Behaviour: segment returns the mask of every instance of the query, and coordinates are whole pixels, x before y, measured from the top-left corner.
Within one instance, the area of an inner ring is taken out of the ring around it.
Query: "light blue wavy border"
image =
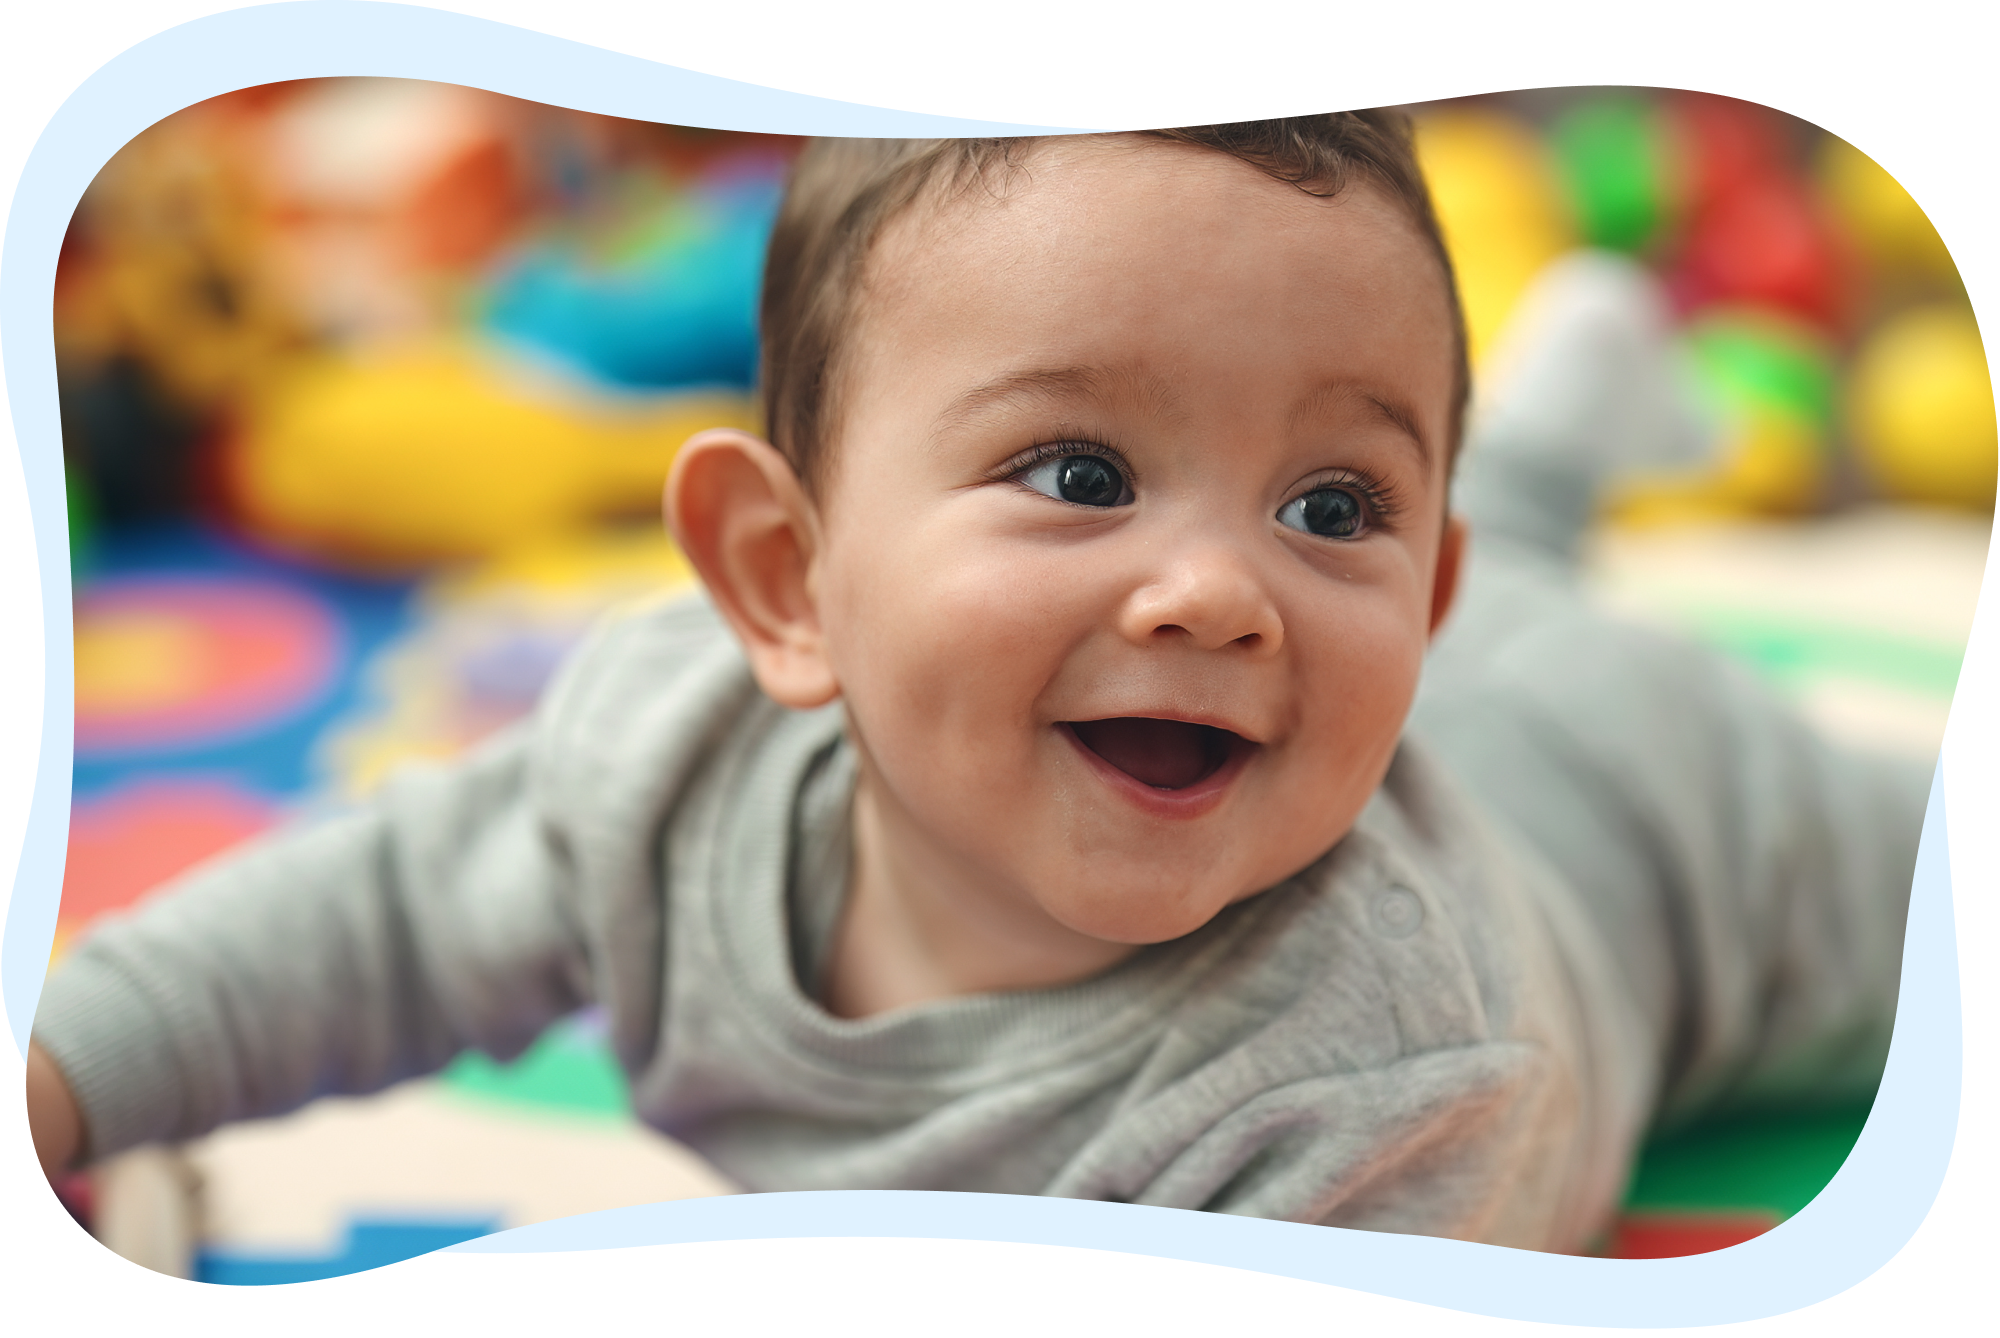
[[[618,1209],[512,1230],[454,1248],[487,1253],[598,1249],[669,1242],[818,1236],[935,1237],[1082,1246],[1244,1268],[1503,1318],[1635,1328],[1724,1324],[1787,1312],[1838,1294],[1875,1271],[1907,1242],[1934,1202],[1950,1156],[1958,1119],[1962,1059],[1957,970],[1941,769],[1935,774],[1914,883],[1898,1017],[1883,1086],[1853,1153],[1821,1195],[1784,1225],[1746,1244],[1704,1256],[1644,1261],[1581,1259],[1452,1242],[1116,1204],[1011,1196],[886,1192],[743,1195]],[[1042,130],[846,104],[709,76],[484,20],[406,5],[307,0],[215,14],[139,43],[92,76],[59,109],[29,155],[0,248],[0,340],[40,566],[46,653],[43,725],[31,810],[0,953],[0,994],[16,1046],[23,1051],[54,935],[67,828],[73,716],[69,570],[50,305],[59,242],[84,188],[114,152],[145,126],[203,98],[253,84],[331,75],[401,76],[466,84],[532,100],[624,117],[735,129],[853,135],[975,135]]]

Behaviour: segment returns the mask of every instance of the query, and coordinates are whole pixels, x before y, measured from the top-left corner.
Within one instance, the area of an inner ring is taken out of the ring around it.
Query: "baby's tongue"
[[[1129,717],[1071,723],[1071,727],[1086,746],[1116,768],[1155,788],[1176,789],[1192,785],[1216,770],[1227,756],[1226,732],[1209,727],[1176,721]]]

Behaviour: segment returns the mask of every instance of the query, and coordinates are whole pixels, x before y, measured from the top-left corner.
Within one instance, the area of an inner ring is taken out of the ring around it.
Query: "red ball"
[[[1806,178],[1786,121],[1779,113],[1757,104],[1707,95],[1684,94],[1671,104],[1684,204],[1684,230],[1669,270],[1669,289],[1684,312],[1720,303],[1774,307],[1834,333],[1843,328],[1848,314],[1852,269],[1835,227]]]

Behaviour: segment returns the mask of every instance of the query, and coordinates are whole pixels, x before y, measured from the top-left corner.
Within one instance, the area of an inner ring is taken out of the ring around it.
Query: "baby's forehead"
[[[939,341],[958,341],[999,321],[1015,321],[1019,338],[989,339],[991,357],[967,360],[960,390],[982,395],[1006,385],[1014,394],[1072,403],[1116,398],[1162,368],[1129,367],[1106,332],[1125,329],[1129,344],[1149,348],[1147,328],[1129,328],[1127,306],[1141,311],[1165,278],[1197,285],[1189,300],[1212,314],[1211,336],[1280,341],[1297,325],[1297,308],[1381,306],[1370,318],[1385,325],[1417,321],[1436,336],[1413,345],[1433,372],[1422,392],[1342,383],[1338,374],[1296,392],[1313,400],[1300,411],[1363,407],[1396,421],[1426,426],[1419,439],[1443,445],[1454,433],[1455,316],[1448,278],[1417,225],[1388,192],[1357,176],[1335,195],[1315,195],[1217,150],[1125,136],[1051,139],[973,179],[935,183],[882,231],[856,313],[856,343],[900,358],[862,357],[857,372],[894,380],[912,357],[928,359]],[[1113,353],[1037,359],[1030,350],[1057,345]],[[1146,397],[1158,404],[1198,387],[1169,385]],[[919,327],[898,339],[884,325]]]
[[[999,195],[971,189],[928,202],[886,230],[873,257],[859,316],[943,315],[968,325],[990,318],[1022,318],[1035,307],[1093,326],[1115,326],[1168,283],[1185,288],[1190,309],[1207,304],[1243,326],[1297,324],[1300,305],[1338,312],[1375,308],[1372,318],[1391,325],[1417,315],[1443,332],[1455,323],[1450,279],[1416,227],[1382,193],[1359,186],[1333,199],[1309,195],[1214,152],[1182,149],[1163,165],[1205,189],[1202,201],[1156,189],[1159,181],[1110,153],[1083,164],[1023,164],[1033,180]],[[1441,340],[1440,355],[1450,359],[1450,340]]]
[[[1199,256],[1220,243],[1211,224],[1221,202],[1235,244],[1262,235],[1274,244],[1307,236],[1315,246],[1346,248],[1360,267],[1373,263],[1386,279],[1416,275],[1425,300],[1455,322],[1455,298],[1448,270],[1409,207],[1365,174],[1353,173],[1335,190],[1313,191],[1215,149],[1126,134],[1052,137],[1022,144],[1011,155],[928,181],[882,228],[866,256],[853,321],[916,288],[927,290],[997,273],[1029,272],[1031,260],[1116,242],[1100,263],[1137,268],[1167,256]],[[1360,217],[1401,245],[1355,249],[1341,238]],[[1301,269],[1295,282],[1310,285],[1315,275]]]

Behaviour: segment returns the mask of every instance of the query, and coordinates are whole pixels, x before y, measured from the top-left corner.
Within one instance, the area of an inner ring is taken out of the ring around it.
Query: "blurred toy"
[[[1847,276],[1830,219],[1795,166],[1776,112],[1754,104],[1701,95],[1685,95],[1674,103],[1688,185],[1687,225],[1671,278],[1680,303],[1691,310],[1718,304],[1771,306],[1830,330],[1839,328],[1848,314]]]
[[[1694,394],[1722,431],[1722,443],[1711,464],[1696,472],[1634,479],[1612,505],[1612,514],[1621,521],[1643,523],[1759,513],[1797,514],[1820,502],[1829,473],[1837,369],[1831,345],[1808,325],[1767,310],[1726,308],[1707,313],[1683,333]]]
[[[1849,396],[1852,430],[1859,458],[1880,488],[1890,496],[1909,501],[1992,508],[1995,496],[1997,443],[1992,385],[1976,322],[1967,308],[1954,302],[1910,309],[1886,322],[1866,339],[1853,364]]]
[[[1456,273],[1467,322],[1470,353],[1476,365],[1490,347],[1517,301],[1544,266],[1574,245],[1573,232],[1548,152],[1526,123],[1494,110],[1452,109],[1417,118],[1416,145]]]
[[[1619,91],[1583,99],[1560,114],[1550,128],[1550,142],[1584,243],[1637,255],[1652,251],[1673,228],[1679,207],[1680,167],[1669,133],[1655,104],[1631,92]]]
[[[197,450],[209,426],[243,387],[256,382],[300,345],[302,336],[258,262],[260,218],[255,187],[241,160],[246,117],[238,97],[200,103],[137,136],[107,163],[84,196],[64,240],[54,293],[57,367],[67,463],[86,481],[105,523],[114,526],[186,513],[196,499]]]
[[[58,352],[58,388],[66,462],[80,496],[89,498],[93,517],[111,528],[180,516],[191,510],[198,497],[198,463],[207,435],[207,415],[176,400],[160,384],[157,375],[140,357],[121,351],[101,360],[67,357]]]
[[[287,550],[362,567],[391,569],[489,555],[608,519],[656,513],[667,468],[681,443],[704,427],[753,427],[755,409],[745,396],[720,394],[618,399],[589,395],[544,370],[486,357],[468,345],[424,344],[371,356],[324,360],[299,372],[251,405],[226,457],[229,489],[244,523],[270,543]]]
[[[1823,137],[1815,161],[1816,178],[1828,204],[1880,278],[1894,279],[1916,278],[1956,287],[1958,274],[1949,252],[1921,207],[1893,176],[1862,151],[1834,135]]]
[[[162,392],[184,409],[211,409],[300,344],[301,334],[259,264],[262,218],[256,183],[244,160],[242,141],[250,133],[242,107],[228,97],[197,105],[158,124],[123,147],[92,182],[71,225],[59,266],[59,357],[66,361],[102,362],[122,354],[142,362]]]
[[[781,190],[781,162],[766,156],[722,165],[690,191],[658,203],[621,235],[598,247],[571,237],[532,248],[503,275],[486,303],[485,326],[492,333],[560,359],[574,368],[616,385],[652,389],[695,386],[748,387],[755,383],[757,364],[756,308],[766,242]]]
[[[403,79],[353,78],[302,83],[262,127],[256,168],[271,220],[266,250],[294,308],[320,338],[346,343],[406,338],[441,329],[454,319],[459,287],[513,235],[526,216],[530,200],[512,100],[470,88]]]

